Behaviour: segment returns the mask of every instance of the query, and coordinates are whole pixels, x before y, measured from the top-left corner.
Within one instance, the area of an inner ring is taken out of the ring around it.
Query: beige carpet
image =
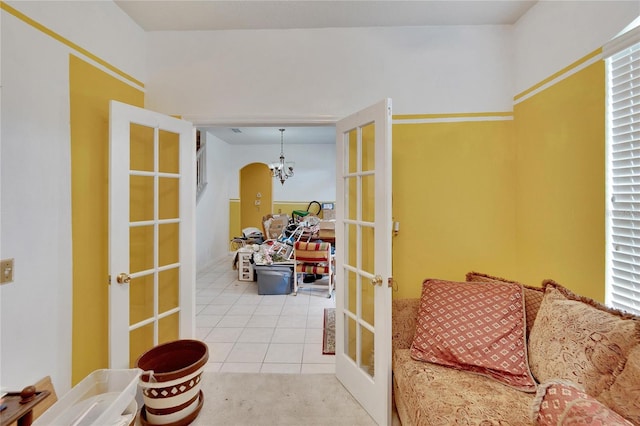
[[[376,425],[373,420],[332,374],[257,374],[235,373],[203,373],[202,390],[205,400],[202,410],[193,425],[207,426],[214,425],[236,426],[247,425],[291,425],[338,426]]]

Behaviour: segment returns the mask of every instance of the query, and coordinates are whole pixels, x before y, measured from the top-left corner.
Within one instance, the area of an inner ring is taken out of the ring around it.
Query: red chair
[[[328,276],[328,290],[327,297],[331,298],[334,287],[334,279],[332,258],[331,251],[331,244],[326,242],[318,243],[298,241],[294,243],[293,255],[294,253],[294,287],[293,294],[297,295],[298,288],[303,286],[298,285],[298,274],[307,274]]]

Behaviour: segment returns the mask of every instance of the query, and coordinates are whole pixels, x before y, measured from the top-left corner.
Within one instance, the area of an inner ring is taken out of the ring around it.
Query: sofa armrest
[[[392,302],[392,350],[401,349],[410,349],[414,337],[416,325],[416,319],[418,311],[420,299],[416,298],[410,299],[394,299]]]

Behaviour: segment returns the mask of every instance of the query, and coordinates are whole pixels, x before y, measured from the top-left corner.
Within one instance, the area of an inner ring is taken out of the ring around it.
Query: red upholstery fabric
[[[550,382],[540,386],[533,410],[533,420],[542,426],[571,425],[624,426],[632,426],[630,422],[580,389],[575,384],[563,382]]]
[[[328,266],[315,265],[307,264],[297,264],[296,267],[296,272],[300,273],[313,274],[327,274],[331,271]]]
[[[440,280],[426,280],[424,283],[414,339],[411,349],[411,357],[417,360],[435,363],[487,376],[520,390],[527,392],[535,392],[537,385],[529,370],[525,337],[525,322],[523,290],[521,285],[513,283],[494,283],[453,282]]]
[[[330,243],[314,243],[297,241],[294,245],[295,255],[296,261],[307,262],[328,262],[330,259],[330,251],[331,247]]]
[[[294,259],[295,263],[294,286],[294,296],[298,292],[298,274],[329,275],[328,290],[328,297],[331,297],[333,289],[333,277],[331,249],[331,244],[326,242],[318,243],[298,241],[294,243]]]

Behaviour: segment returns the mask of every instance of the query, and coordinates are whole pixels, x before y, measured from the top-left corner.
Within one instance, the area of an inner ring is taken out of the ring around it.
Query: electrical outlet
[[[0,284],[3,284],[13,282],[14,266],[14,258],[10,259],[5,259],[0,261]]]

